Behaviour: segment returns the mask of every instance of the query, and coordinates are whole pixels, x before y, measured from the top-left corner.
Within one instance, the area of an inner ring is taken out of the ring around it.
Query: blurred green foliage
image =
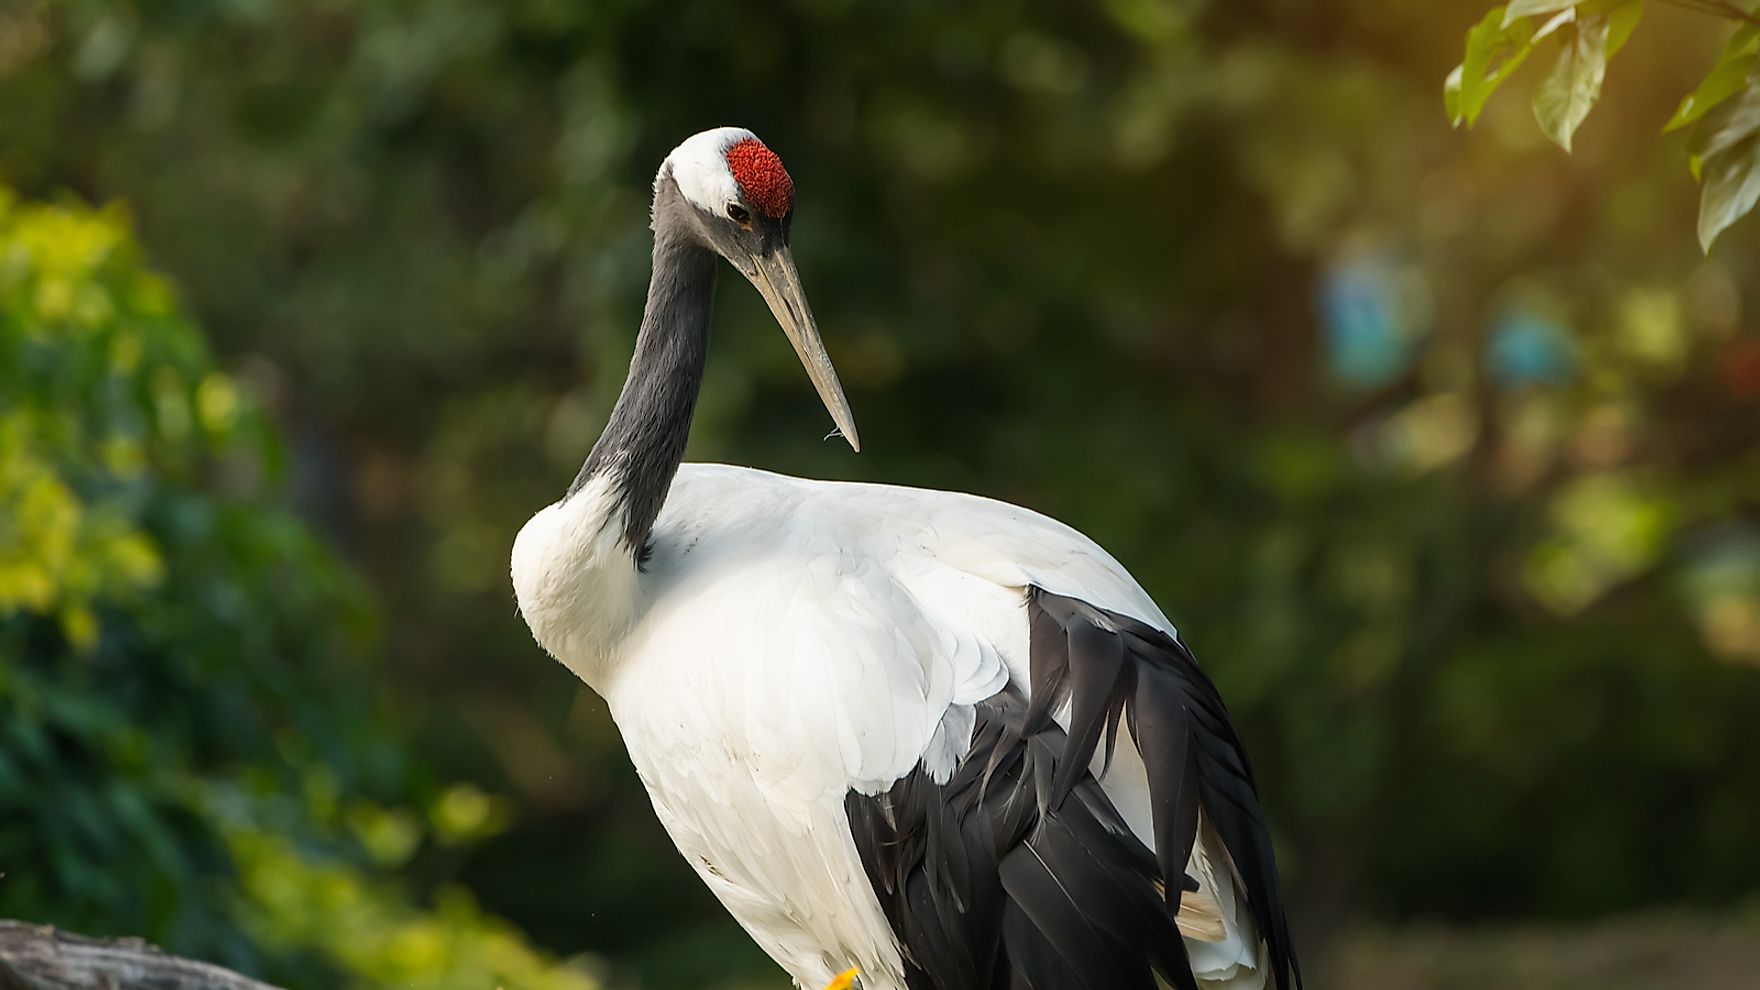
[[[530,987],[588,990],[595,984],[536,953],[503,922],[483,916],[463,891],[443,891],[433,911],[417,908],[401,888],[364,872],[372,859],[401,866],[430,830],[374,798],[415,796],[404,755],[361,675],[374,667],[375,628],[366,590],[299,522],[261,494],[285,462],[272,430],[231,378],[214,371],[204,342],[179,312],[167,284],[143,268],[121,211],[18,204],[0,188],[0,487],[0,916],[32,918],[90,932],[151,935],[169,948],[274,975],[337,986]],[[438,842],[474,841],[492,828],[495,801],[466,784],[436,791],[432,827]]]
[[[795,252],[864,433],[860,458],[823,442],[823,414],[758,299],[728,282],[690,455],[787,471],[980,491],[1058,515],[1110,547],[1168,608],[1245,725],[1313,953],[1352,918],[1557,919],[1681,903],[1723,910],[1760,892],[1760,504],[1760,268],[1753,224],[1733,226],[1704,258],[1676,148],[1655,133],[1718,53],[1701,17],[1653,4],[1602,86],[1623,113],[1588,115],[1565,158],[1510,101],[1486,101],[1470,136],[1435,113],[1435,85],[1483,3],[1123,0],[1069,7],[798,0],[761,9],[713,2],[26,2],[0,5],[0,177],[30,196],[128,202],[155,262],[176,279],[230,377],[235,435],[258,437],[257,401],[288,435],[285,453],[188,476],[150,461],[135,482],[235,508],[243,528],[305,533],[232,490],[278,490],[367,576],[379,599],[388,664],[378,665],[358,594],[331,562],[287,591],[258,564],[191,564],[142,522],[159,565],[132,586],[125,567],[103,567],[96,616],[95,654],[145,670],[230,648],[241,619],[208,620],[203,593],[242,598],[254,634],[290,640],[228,657],[174,702],[236,711],[225,685],[286,661],[325,701],[247,717],[204,772],[262,801],[344,795],[309,827],[448,911],[458,889],[558,953],[591,951],[655,988],[774,975],[708,898],[657,827],[599,703],[534,647],[513,609],[505,555],[522,520],[563,491],[611,405],[629,353],[647,271],[649,180],[669,147],[706,125],[750,125],[787,161],[798,188]],[[82,612],[58,597],[17,619],[58,644],[36,677],[80,677]],[[292,910],[260,925],[231,914],[192,921],[201,938],[305,938]],[[447,846],[430,780],[475,781],[454,806],[494,835]],[[229,844],[210,816],[189,829],[253,878],[280,847]],[[151,646],[111,638],[154,608],[185,616]],[[213,917],[225,910],[212,889],[176,884],[166,902]],[[122,678],[93,679],[83,704],[133,704]],[[162,721],[138,711],[127,722],[157,747]],[[129,925],[164,938],[167,915],[140,914]],[[64,446],[82,464],[101,456],[82,435]],[[22,394],[25,368],[6,364],[0,385]],[[371,876],[344,900],[379,903]]]

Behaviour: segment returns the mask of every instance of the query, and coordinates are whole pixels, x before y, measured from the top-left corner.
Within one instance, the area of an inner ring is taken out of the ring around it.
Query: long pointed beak
[[[794,348],[808,375],[839,431],[854,451],[859,452],[860,442],[849,404],[834,368],[824,347],[804,294],[792,255],[787,247],[779,245],[767,253],[753,258],[755,272],[748,276],[759,291]]]

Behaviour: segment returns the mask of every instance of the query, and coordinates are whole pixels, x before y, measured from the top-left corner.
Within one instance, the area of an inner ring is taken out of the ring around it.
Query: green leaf
[[[1535,44],[1557,32],[1566,25],[1574,24],[1579,12],[1575,9],[1570,9],[1561,12],[1549,19],[1539,28],[1535,30],[1530,40]]]
[[[1721,232],[1752,209],[1760,195],[1760,70],[1747,75],[1737,97],[1725,99],[1708,110],[1694,126],[1687,143],[1690,164],[1703,185],[1698,230],[1702,248],[1707,251]]]
[[[1501,22],[1501,26],[1507,28],[1518,18],[1523,17],[1551,13],[1575,7],[1579,0],[1511,0]]]
[[[1751,136],[1706,158],[1698,227],[1698,234],[1703,250],[1708,253],[1719,234],[1753,209],[1760,197],[1760,137]]]
[[[1535,117],[1546,136],[1568,152],[1575,132],[1584,120],[1600,94],[1606,68],[1609,19],[1607,15],[1590,15],[1579,19],[1563,36],[1563,43],[1558,59],[1536,90],[1533,100]]]
[[[1705,160],[1708,165],[1709,160],[1760,131],[1760,75],[1750,74],[1745,81],[1738,98],[1724,100],[1710,110],[1698,121],[1688,139],[1687,150],[1689,154]]]
[[[1611,59],[1624,47],[1642,18],[1644,8],[1641,0],[1626,0],[1614,7],[1608,12],[1609,24],[1609,35],[1606,47],[1607,58]]]
[[[1465,120],[1469,127],[1475,123],[1490,95],[1525,59],[1532,49],[1533,31],[1526,19],[1504,27],[1504,8],[1498,7],[1491,10],[1467,32],[1463,62],[1445,83],[1445,107],[1451,108],[1451,120]],[[1450,98],[1451,88],[1458,94]]]
[[[1722,58],[1726,59],[1744,54],[1754,54],[1760,51],[1760,22],[1746,22],[1734,32],[1725,47]]]
[[[1683,98],[1676,111],[1663,128],[1664,133],[1679,129],[1695,121],[1742,89],[1751,73],[1760,62],[1760,25],[1746,24],[1732,34],[1717,62],[1694,91]]]
[[[1445,78],[1443,95],[1446,113],[1453,127],[1458,128],[1463,120],[1460,105],[1462,66],[1458,65]]]
[[[1719,62],[1706,76],[1695,90],[1684,97],[1663,129],[1664,133],[1673,131],[1692,123],[1742,89],[1748,77],[1760,61],[1760,57],[1751,54],[1729,58]]]

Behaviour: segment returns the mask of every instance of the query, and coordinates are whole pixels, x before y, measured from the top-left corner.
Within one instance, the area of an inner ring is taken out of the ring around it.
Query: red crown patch
[[[731,146],[724,156],[728,166],[746,199],[771,219],[779,219],[788,215],[792,208],[793,183],[778,156],[756,138],[746,138]]]

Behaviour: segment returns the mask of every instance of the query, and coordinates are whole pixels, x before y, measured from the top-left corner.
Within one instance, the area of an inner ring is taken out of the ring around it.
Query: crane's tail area
[[[1036,588],[1029,590],[1031,700],[1008,690],[979,705],[971,751],[950,779],[940,784],[919,769],[877,796],[850,795],[845,805],[866,871],[904,951],[909,990],[1153,990],[1167,984],[1182,990],[1300,990],[1301,976],[1287,925],[1273,855],[1244,752],[1211,682],[1177,640],[1142,622]],[[1093,771],[1097,753],[1108,766],[1116,754],[1121,763],[1141,757],[1150,835],[1139,838]],[[1118,750],[1117,740],[1128,732],[1131,751]],[[1067,732],[1056,718],[1068,704]]]
[[[1068,741],[1052,785],[1051,801],[1058,800],[1104,744],[1103,764],[1112,764],[1122,722],[1144,771],[1157,871],[1183,937],[1184,966],[1211,987],[1301,987],[1300,972],[1285,913],[1270,836],[1259,805],[1249,761],[1217,690],[1185,646],[1159,629],[1129,617],[1035,588],[1030,591],[1032,701],[1026,720],[1027,732],[1042,731],[1062,704],[1069,703]]]

